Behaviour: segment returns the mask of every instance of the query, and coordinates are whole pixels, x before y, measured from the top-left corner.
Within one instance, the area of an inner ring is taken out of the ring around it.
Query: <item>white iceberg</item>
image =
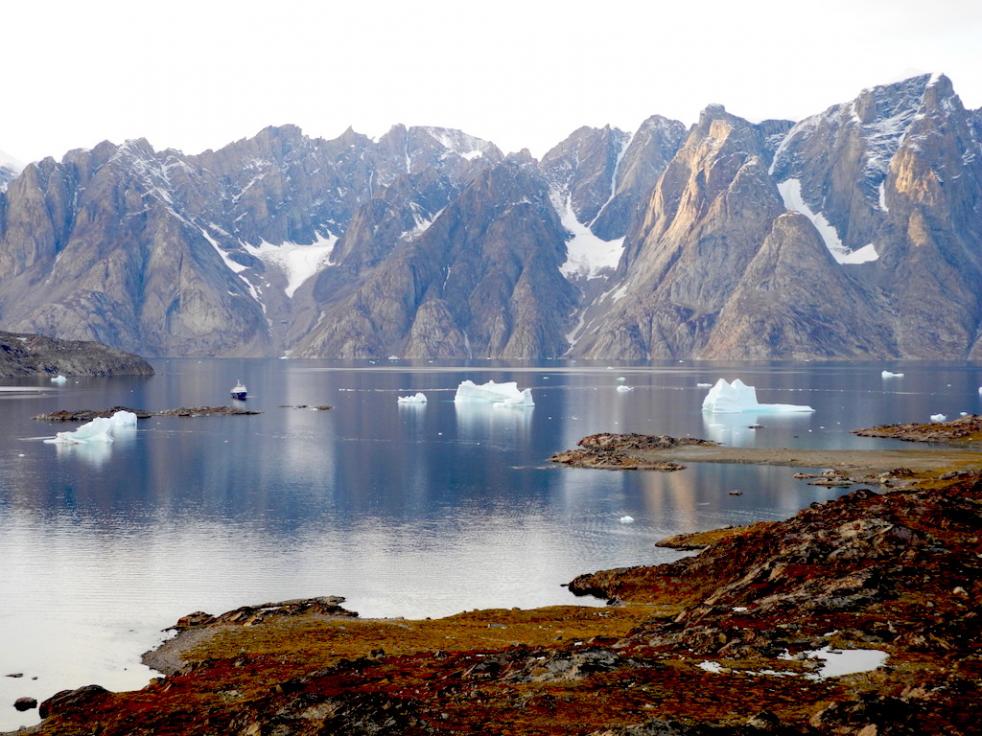
[[[624,393],[632,391],[633,387],[621,384],[616,387],[617,392]]]
[[[709,383],[697,382],[696,387],[701,389],[704,388],[711,388],[713,384]]]
[[[518,390],[517,382],[509,382],[497,383],[491,380],[484,384],[478,385],[469,380],[464,380],[457,388],[454,400],[455,404],[478,404],[491,405],[497,407],[530,407],[534,406],[531,389]]]
[[[61,432],[57,433],[55,438],[44,440],[50,444],[85,444],[112,443],[114,438],[135,430],[137,425],[137,415],[127,411],[118,411],[110,418],[98,417],[72,431]]]
[[[905,376],[903,373],[895,373],[884,369],[881,373],[881,377],[885,379],[890,378],[897,378]]]
[[[721,377],[709,391],[703,402],[702,411],[716,414],[752,412],[760,414],[785,413],[797,413],[814,412],[813,407],[801,405],[775,404],[758,404],[755,387],[746,385],[739,379],[735,379],[731,384]]]
[[[933,422],[938,423],[946,421],[947,417],[943,414],[939,413],[930,415],[930,420]]]
[[[400,405],[425,405],[427,402],[427,397],[421,392],[415,393],[417,394],[405,396],[397,396],[397,403]]]
[[[619,523],[624,524],[630,524],[634,522],[634,518],[629,515],[624,515],[619,518]]]
[[[67,379],[63,374],[58,374],[58,375],[50,379],[52,383],[60,385],[64,385],[67,381]]]

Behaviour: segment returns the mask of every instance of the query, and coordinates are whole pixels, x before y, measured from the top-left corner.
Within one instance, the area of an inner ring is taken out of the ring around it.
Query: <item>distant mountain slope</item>
[[[526,152],[506,156],[492,143],[449,128],[396,126],[376,140],[349,130],[331,140],[307,137],[295,126],[271,127],[217,150],[193,155],[154,149],[145,139],[105,144],[27,165],[19,173],[0,167],[0,327],[77,339],[92,339],[152,355],[280,355],[344,357],[424,357],[759,358],[982,358],[982,111],[965,109],[946,76],[924,75],[871,89],[804,120],[749,122],[710,105],[693,127],[652,115],[635,132],[582,126],[536,161]]]

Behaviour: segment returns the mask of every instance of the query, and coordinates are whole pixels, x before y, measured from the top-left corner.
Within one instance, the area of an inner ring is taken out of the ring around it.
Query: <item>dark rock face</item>
[[[36,708],[38,704],[36,698],[24,696],[26,697],[20,697],[15,700],[13,706],[18,712],[24,712]]]
[[[94,342],[57,340],[37,335],[0,332],[0,378],[39,375],[55,375],[59,374],[85,376],[137,375],[153,375],[154,371],[151,365],[140,357]]]
[[[60,691],[41,703],[39,707],[39,715],[43,719],[67,710],[85,709],[92,704],[110,696],[110,692],[99,685],[93,684],[73,690],[66,690]]]
[[[580,127],[536,162],[527,152],[506,157],[491,143],[452,129],[396,126],[376,141],[349,129],[333,140],[306,137],[296,126],[268,127],[251,138],[196,155],[154,150],[144,139],[98,146],[0,173],[0,324],[9,329],[101,342],[150,355],[294,355],[336,357],[547,357],[565,354],[601,358],[712,357],[843,357],[981,358],[982,333],[982,111],[965,109],[946,77],[926,75],[871,89],[800,122],[770,120],[752,124],[711,105],[694,127],[652,115],[633,134],[609,127]],[[507,179],[517,169],[523,176],[505,187],[488,183]],[[807,218],[782,219],[788,209]]]
[[[546,184],[533,166],[509,160],[481,174],[420,233],[364,275],[357,287],[327,289],[333,274],[327,271],[314,286],[315,294],[321,289],[325,303],[313,329],[300,342],[295,354],[302,356],[330,355],[353,358],[395,354],[416,357],[488,356],[495,357],[560,356],[566,349],[564,334],[577,295],[558,270],[564,259],[564,234],[550,201]]]

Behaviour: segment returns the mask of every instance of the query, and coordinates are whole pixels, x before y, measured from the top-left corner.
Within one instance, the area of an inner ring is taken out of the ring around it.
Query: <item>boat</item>
[[[237,400],[247,400],[247,387],[238,380],[236,384],[230,391],[231,398]]]

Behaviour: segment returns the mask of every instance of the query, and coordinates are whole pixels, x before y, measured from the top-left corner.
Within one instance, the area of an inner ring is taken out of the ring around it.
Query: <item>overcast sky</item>
[[[862,88],[927,71],[947,72],[966,106],[982,107],[982,2],[947,0],[853,0],[849,2],[660,2],[505,0],[473,2],[359,0],[355,2],[144,0],[140,2],[5,2],[2,13],[3,91],[0,113],[0,148],[24,162],[109,140],[145,137],[157,148],[174,147],[193,153],[253,134],[268,124],[296,123],[311,135],[335,137],[348,126],[378,136],[396,122],[457,127],[494,141],[507,151],[528,147],[538,156],[578,126],[611,124],[630,130],[654,112],[692,123],[706,103],[722,102],[731,112],[755,120],[771,117],[799,118],[853,97]]]

